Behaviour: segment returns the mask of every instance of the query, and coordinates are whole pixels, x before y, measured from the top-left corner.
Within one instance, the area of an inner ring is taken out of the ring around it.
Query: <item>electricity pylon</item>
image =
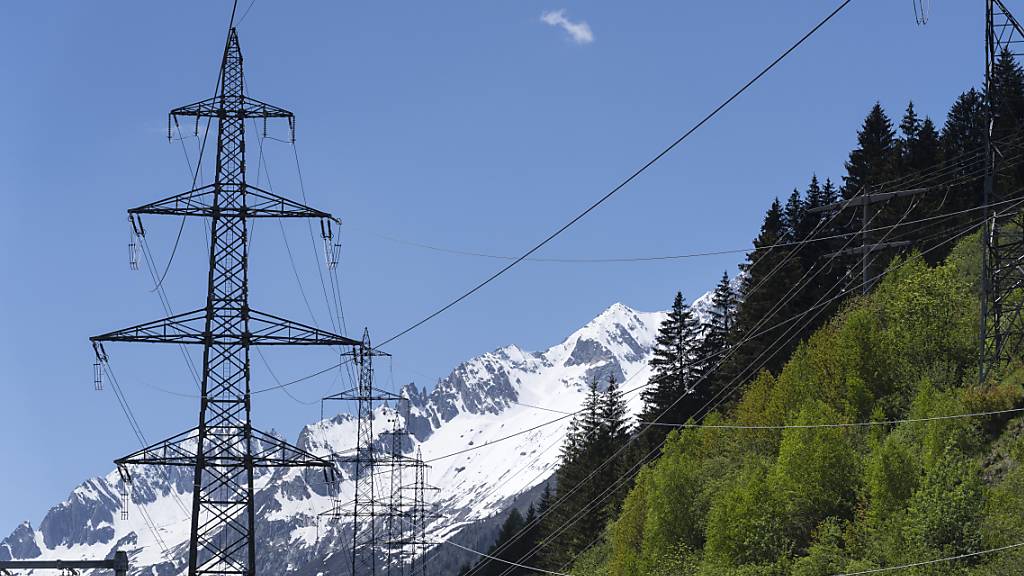
[[[1024,304],[1019,293],[1024,285],[1024,213],[1018,210],[992,214],[988,206],[1015,195],[1008,184],[1013,175],[1001,173],[1001,160],[1007,152],[999,148],[1008,145],[1004,134],[995,134],[996,130],[1009,129],[1019,134],[1022,119],[1015,116],[1014,109],[1022,106],[1021,102],[1010,103],[998,101],[1005,95],[1000,92],[996,70],[998,60],[1004,52],[1016,57],[1021,56],[1021,47],[1024,42],[1024,29],[1002,0],[986,0],[985,53],[985,96],[986,100],[985,171],[982,202],[986,224],[983,235],[983,252],[980,333],[980,380],[983,384],[990,373],[1019,356],[1024,345]]]
[[[208,290],[205,307],[91,338],[99,358],[105,358],[102,342],[136,342],[194,344],[204,347],[199,426],[115,461],[125,480],[130,481],[129,466],[145,464],[194,468],[188,575],[254,575],[256,562],[254,492],[254,468],[315,467],[333,474],[333,463],[251,427],[250,347],[260,345],[305,345],[360,346],[360,342],[249,308],[248,272],[248,220],[252,218],[310,218],[339,222],[332,216],[246,183],[245,122],[252,119],[286,118],[294,136],[294,114],[245,95],[242,56],[235,27],[231,27],[225,44],[216,97],[171,110],[168,122],[184,117],[217,119],[216,177],[213,183],[128,211],[133,221],[146,213],[210,218]]]
[[[389,455],[388,460],[390,480],[384,526],[386,537],[385,545],[387,554],[386,569],[387,576],[404,576],[404,538],[406,531],[402,518],[404,514],[403,485],[404,471],[408,464],[408,460],[403,453],[403,444],[408,435],[404,420],[401,416],[401,406],[400,401],[395,408],[391,430],[383,433],[388,439]]]
[[[387,356],[387,353],[374,349],[371,345],[368,330],[364,329],[362,341],[352,352],[358,371],[356,387],[324,398],[323,400],[338,400],[355,401],[357,405],[357,436],[354,456],[337,459],[341,463],[350,465],[354,468],[353,478],[355,489],[350,511],[346,512],[341,509],[347,505],[336,501],[333,517],[351,516],[352,520],[351,570],[353,575],[357,574],[357,566],[362,560],[371,575],[377,574],[377,556],[380,548],[377,520],[387,516],[387,503],[377,492],[375,485],[375,470],[388,460],[386,456],[379,454],[374,445],[376,438],[374,434],[374,410],[378,403],[401,400],[401,396],[373,387],[373,358],[377,356]]]
[[[430,467],[422,458],[421,450],[417,448],[416,455],[411,466],[414,470],[414,482],[411,487],[413,494],[413,503],[410,512],[410,537],[408,541],[411,547],[412,559],[409,574],[413,576],[427,576],[426,554],[431,543],[427,538],[427,525],[429,521],[440,517],[428,509],[427,492],[438,492],[439,488],[427,484],[427,472]]]

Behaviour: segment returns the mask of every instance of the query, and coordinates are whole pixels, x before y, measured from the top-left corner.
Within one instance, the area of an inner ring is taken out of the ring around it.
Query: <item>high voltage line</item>
[[[596,473],[605,466],[616,459],[639,434],[634,434],[628,443],[617,450],[614,454],[594,468],[578,485],[564,495],[559,495],[554,503],[541,515],[536,518],[532,524],[528,524],[495,551],[498,552],[518,541],[528,530],[539,524],[542,518],[563,503],[574,493],[593,478]],[[552,537],[556,536],[568,526],[570,522],[574,523],[582,514],[587,512],[589,507],[585,507],[564,523],[557,532],[538,544],[525,555],[522,559],[528,559],[541,547],[547,543]],[[619,484],[622,479],[629,475],[645,461],[649,460],[660,447],[659,445],[642,459],[627,472],[619,476],[618,480],[598,497],[603,501],[603,496]],[[795,250],[788,253],[773,269],[768,272],[763,280],[751,288],[751,292],[755,292],[778,270],[799,251]],[[657,420],[664,416],[683,397],[679,397],[655,419]],[[812,231],[809,237],[813,238],[825,224],[823,219]],[[770,317],[775,311],[773,307],[753,329],[759,329],[763,321]],[[840,211],[835,211],[828,220],[829,224],[838,217]],[[470,575],[477,573],[479,565],[470,571]],[[740,344],[749,340],[752,336],[748,334]],[[788,294],[783,297],[783,301],[790,299],[792,295]],[[803,284],[804,277],[797,282],[798,285]],[[640,433],[644,432],[651,427],[647,425]],[[847,241],[847,245],[851,242],[852,238]],[[830,260],[836,258],[835,253]],[[736,349],[734,346],[729,353]],[[872,218],[877,217],[877,213]],[[759,356],[755,361],[761,358]]]
[[[606,499],[619,484],[628,476],[632,477],[637,472],[639,467],[635,466],[619,477],[619,479],[611,486],[607,489],[598,497],[597,501],[602,501]],[[587,512],[590,506],[589,506],[575,515],[574,514],[575,518],[571,518],[564,523],[560,531],[572,524],[574,524],[583,514]],[[649,457],[640,461],[642,462],[650,457],[659,450],[661,449],[665,442],[663,440],[658,446],[647,455]],[[945,242],[943,244],[953,240],[965,234],[962,232],[954,236],[949,239]],[[591,544],[591,546],[604,536],[600,535]],[[881,273],[875,278],[880,277],[889,272],[889,271]],[[971,227],[966,231],[969,231],[978,226],[977,224]],[[938,248],[941,244],[931,248],[933,249]],[[532,550],[528,555],[533,554]],[[1024,203],[1023,199],[1020,203]],[[718,401],[721,403],[721,400]]]
[[[777,243],[769,246],[712,250],[669,255],[650,256],[574,258],[570,257],[529,258],[525,261],[543,263],[574,263],[589,264],[669,261],[734,254],[749,254],[777,248],[795,247],[805,244],[846,238],[890,229],[898,225],[885,225],[858,231],[837,234],[816,238],[812,240],[797,240]],[[452,249],[370,232],[369,234],[398,243],[439,252],[472,257],[505,260],[516,260],[515,256],[486,253],[457,249]],[[933,221],[1014,202],[1015,200],[1009,199],[982,206],[977,206],[956,211],[922,218],[906,222],[905,225]]]
[[[723,397],[720,392],[720,394],[712,399],[703,407],[698,411],[701,412],[708,413],[720,404],[725,398],[729,396],[732,389],[735,388],[737,382],[744,376],[746,372],[742,372],[733,379],[733,384],[722,391],[726,393]],[[638,468],[638,466],[634,466],[634,467],[619,477],[621,479],[615,483],[603,492],[601,496],[598,497],[598,501],[603,501],[616,488],[621,484],[621,480],[624,480],[626,476],[632,476]],[[943,242],[937,245],[932,247],[921,254],[929,252],[938,248],[943,245],[948,243],[953,240],[976,228],[980,224],[975,224],[968,227],[963,231],[955,235]],[[577,488],[585,483],[590,481],[594,474],[615,458],[617,458],[625,447],[624,447],[603,463],[597,466],[588,477],[583,480]],[[575,519],[571,518],[565,522],[558,532],[562,531],[577,520],[583,514],[587,512],[589,508],[596,504],[592,503],[591,505],[585,508],[575,515]],[[818,314],[809,319],[805,324],[807,324],[820,314],[822,301],[819,298],[819,302],[803,313],[796,317],[801,317],[811,310],[818,308]],[[531,527],[529,526],[523,528],[520,532],[507,542],[506,543],[506,547],[519,538]],[[778,338],[778,339],[755,359],[755,362],[759,361],[773,346],[781,341],[782,337]],[[879,278],[893,271],[902,267],[905,263],[904,263],[879,274],[872,280]],[[664,442],[649,453],[645,458],[640,461],[641,463],[648,460],[660,449]],[[543,542],[526,554],[525,559],[533,555],[539,547],[543,546],[551,538],[549,538]],[[565,500],[571,493],[561,497],[552,504],[551,509],[556,507],[565,501]],[[846,294],[841,293],[832,299],[833,300]],[[769,317],[775,312],[773,311],[768,313],[765,318]],[[683,397],[679,397],[673,404],[678,403]],[[717,399],[719,401],[713,405],[710,404]],[[851,290],[850,289],[843,291],[847,293]],[[1023,200],[1018,202],[1018,204],[1024,202]],[[598,538],[599,540],[602,536],[600,534]],[[634,439],[638,436],[634,434]],[[535,521],[539,523],[539,518]],[[793,338],[791,336],[787,341]],[[796,284],[800,284],[803,282],[799,282]],[[836,289],[834,285],[832,289]],[[666,411],[672,407],[671,405]],[[475,570],[474,571],[469,574],[473,574]],[[867,258],[867,255],[863,256]],[[767,362],[767,359],[763,360]],[[735,350],[734,346],[733,350]]]

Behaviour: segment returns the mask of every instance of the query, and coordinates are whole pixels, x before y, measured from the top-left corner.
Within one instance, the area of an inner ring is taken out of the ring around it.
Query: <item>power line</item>
[[[922,566],[948,562],[958,560],[990,554],[1024,546],[1024,542],[986,550],[930,560],[895,566],[871,569],[861,571],[838,574],[834,576],[858,576],[905,569]]]
[[[417,328],[456,305],[496,279],[543,247],[598,207],[635,179],[718,114],[722,110],[742,94],[812,36],[816,32],[848,5],[853,0],[844,0],[841,4],[768,65],[730,96],[668,146],[607,193],[557,230],[516,259],[444,306],[379,344],[378,346],[384,346]]]
[[[837,234],[806,240],[783,242],[763,247],[738,248],[702,251],[679,254],[647,256],[605,257],[574,257],[528,258],[524,261],[543,263],[578,263],[585,264],[624,263],[670,261],[733,254],[749,254],[771,249],[792,247],[812,243],[846,238],[863,234],[891,229],[899,225],[892,224],[867,229],[860,231]],[[515,260],[516,256],[487,253],[477,251],[448,248],[373,232],[369,232],[371,235],[397,243],[438,252],[471,257],[504,260]],[[1014,198],[989,204],[985,206],[981,205],[952,212],[922,218],[906,222],[902,225],[907,225],[943,219],[1016,201]]]
[[[633,476],[639,468],[635,466],[620,476],[619,479],[603,493],[597,499],[597,501],[602,501],[614,490],[616,485],[620,483],[626,476]],[[953,240],[978,227],[981,224],[977,223],[965,229],[966,230],[955,235],[946,241],[935,246],[924,252],[926,253],[937,248],[943,244]],[[875,279],[879,278],[894,270],[901,268],[903,264],[881,273],[877,275]],[[575,519],[570,519],[571,521],[567,521],[567,524],[575,523],[575,521],[579,519],[589,506],[577,514]],[[648,454],[648,458],[652,455],[664,445],[665,441],[663,441]],[[760,357],[760,356],[754,361],[756,362]],[[597,539],[601,538],[600,534]],[[529,554],[533,554],[532,550]]]
[[[540,548],[577,521],[593,506],[598,502],[602,501],[616,489],[627,477],[631,477],[638,471],[641,464],[655,454],[665,442],[663,440],[659,445],[654,448],[647,456],[641,460],[629,470],[620,475],[616,481],[610,486],[590,505],[586,506],[572,517],[564,522],[560,528],[554,533],[550,535],[542,542],[536,546],[523,557],[526,558],[533,555]],[[606,465],[620,454],[626,448],[624,446],[608,459],[596,467],[577,487],[590,480],[596,472]],[[930,248],[924,252],[929,252],[952,240],[957,238],[977,227],[978,223],[968,227],[962,232],[953,236],[946,241]],[[755,364],[773,347],[781,341],[782,337],[780,337],[754,360]],[[889,269],[879,274],[873,279],[869,279],[872,281],[902,267],[905,263]],[[551,507],[552,509],[563,503],[568,496],[571,495],[572,491],[564,497],[560,497]],[[821,311],[820,305],[821,299],[811,309],[819,308],[818,313],[807,320],[804,324],[811,322]],[[735,387],[736,383],[743,374],[743,372],[733,379],[733,385],[722,392],[728,392],[729,389]],[[525,529],[519,532],[510,542],[518,539],[525,531]],[[709,401],[701,410],[706,409],[718,396]],[[713,409],[727,396],[722,396],[716,404],[709,409]],[[796,316],[797,318],[805,316],[806,312]],[[673,405],[683,398],[679,397]],[[638,436],[635,434],[633,440]],[[798,284],[802,284],[802,280]],[[848,288],[845,292],[849,292]],[[792,338],[792,335],[787,341]],[[598,538],[602,537],[599,534]],[[666,411],[672,407],[670,406]],[[633,442],[631,438],[630,443]]]
[[[898,187],[919,185],[931,178],[944,176],[978,151],[968,151],[950,159],[919,170],[910,175],[897,178],[876,185],[872,189],[881,189],[887,187]],[[839,216],[838,212],[832,214],[828,220],[818,225],[808,238],[790,242],[779,241],[769,247],[761,248],[754,247],[745,251],[772,250],[776,248],[798,246],[822,240],[814,237],[819,229],[835,220]],[[986,208],[981,206],[904,222],[906,225],[944,218]],[[950,186],[980,177],[983,172],[983,168],[957,176],[946,182],[945,186]],[[1005,137],[1006,146],[1019,146],[1019,140],[1024,140],[1024,136]],[[868,229],[872,231],[890,230],[900,225],[888,225]],[[1024,158],[1024,153],[1019,153],[1008,160],[1015,164]],[[999,206],[1016,200],[1012,199],[988,204],[989,207]],[[835,238],[856,237],[852,235],[839,234],[827,238]],[[859,194],[845,200],[849,202],[860,196]],[[315,249],[314,239],[314,250],[319,263],[319,256]],[[846,293],[842,293],[837,297],[845,297]],[[320,370],[311,377],[324,372]],[[779,327],[781,323],[772,327],[772,329]],[[822,303],[827,305],[833,300]],[[267,139],[275,139],[268,136]],[[331,368],[338,366],[333,364]]]
[[[566,501],[567,498],[584,484],[589,481],[598,471],[621,454],[626,447],[625,445],[614,454],[599,465],[579,484],[566,495],[561,495],[546,513]],[[660,444],[628,471],[619,476],[613,485],[607,488],[600,498],[602,501],[605,494],[610,494],[612,490],[628,476],[630,477],[634,470],[638,470],[640,465],[647,460],[660,449]],[[582,515],[588,511],[589,505],[578,512],[571,518],[564,523],[557,533],[551,535],[528,552],[525,557],[529,557],[552,538],[579,519]],[[752,292],[757,292],[770,276],[771,276],[785,264],[785,262],[794,257],[798,251],[792,251],[785,256],[780,263],[767,273],[766,277],[759,283],[751,288]],[[502,547],[507,546],[516,541],[525,533],[529,526],[522,529]],[[758,330],[767,318],[774,314],[776,310],[772,309],[769,313],[756,324],[753,330]],[[824,221],[821,221],[811,233],[812,239],[823,227]],[[660,419],[669,410],[683,398],[680,397],[660,415],[656,419]],[[795,296],[795,292],[791,292],[783,296],[783,301],[787,301]],[[765,333],[787,323],[789,321],[784,321],[761,333]],[[796,284],[799,285],[804,285],[807,272]],[[829,223],[837,217],[839,213],[837,210],[828,220]],[[747,334],[743,340],[744,342],[754,337],[752,334]],[[634,435],[626,445],[630,444],[638,435]],[[803,316],[803,314],[793,316],[793,319],[797,319]],[[645,432],[651,426],[647,425],[644,429]],[[743,374],[738,374],[734,380],[736,380]],[[852,238],[846,242],[849,244],[853,240]],[[834,254],[830,259],[830,261],[836,257]],[[541,518],[538,518],[535,523],[539,522]],[[474,569],[471,574],[475,573],[476,569]],[[775,339],[777,344],[779,339]],[[759,360],[761,355],[755,361]],[[807,321],[808,324],[812,319]],[[872,219],[878,215],[876,214]]]
[[[572,576],[570,574],[548,570],[507,560],[481,552],[454,542],[450,539],[445,539],[443,543],[449,544],[462,550],[470,552],[479,556],[503,563],[512,567],[516,567],[551,575],[560,576]]]

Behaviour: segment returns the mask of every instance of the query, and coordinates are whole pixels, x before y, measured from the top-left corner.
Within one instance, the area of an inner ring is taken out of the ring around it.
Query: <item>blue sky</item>
[[[368,326],[378,342],[404,328],[502,266],[503,261],[427,251],[409,242],[490,254],[517,254],[536,243],[658,152],[830,11],[834,1],[712,2],[606,3],[560,1],[409,3],[285,2],[258,0],[239,27],[250,95],[296,112],[299,154],[308,202],[345,220],[340,274],[347,325],[353,334]],[[166,111],[212,95],[230,4],[224,1],[8,2],[0,19],[0,98],[6,128],[0,142],[3,252],[0,435],[5,445],[0,487],[0,536],[24,519],[37,524],[47,509],[87,476],[108,473],[112,460],[138,447],[110,390],[93,391],[89,335],[164,316],[148,274],[127,269],[127,208],[189,189],[191,181],[181,143],[166,141]],[[663,255],[747,247],[771,198],[805,185],[813,173],[838,180],[860,122],[877,99],[897,118],[909,100],[940,124],[955,96],[981,79],[983,2],[937,2],[928,26],[915,25],[911,0],[855,0],[845,12],[705,128],[541,253],[544,257],[589,258]],[[555,343],[618,300],[641,310],[665,309],[677,288],[691,299],[710,287],[742,254],[651,263],[585,264],[527,262],[454,309],[388,346],[395,359],[378,370],[380,385],[431,384],[462,360],[509,343],[540,350]],[[195,426],[198,404],[180,352],[168,346],[109,345],[110,360],[150,441]],[[283,246],[286,235],[317,321],[329,325],[308,232],[302,223],[260,222],[253,233],[252,303],[261,309],[311,323]],[[332,373],[291,388],[295,399],[276,391],[254,401],[254,424],[295,437],[301,425],[319,416],[318,397],[340,386]],[[199,308],[206,293],[203,226],[190,220],[165,285],[175,311]],[[301,198],[291,147],[267,140],[264,155],[274,192]],[[272,351],[266,357],[280,379],[296,378],[337,361],[330,351]],[[145,223],[158,266],[164,267],[179,221],[150,217]],[[254,387],[273,384],[263,365],[255,362]],[[185,139],[185,147],[195,159],[196,140]]]

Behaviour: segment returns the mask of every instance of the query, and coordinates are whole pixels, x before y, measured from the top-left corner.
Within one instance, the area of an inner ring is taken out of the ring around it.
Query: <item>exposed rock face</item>
[[[0,542],[0,560],[23,559],[31,559],[39,556],[41,552],[35,541],[35,534],[30,523],[25,522],[20,525],[6,538]]]

